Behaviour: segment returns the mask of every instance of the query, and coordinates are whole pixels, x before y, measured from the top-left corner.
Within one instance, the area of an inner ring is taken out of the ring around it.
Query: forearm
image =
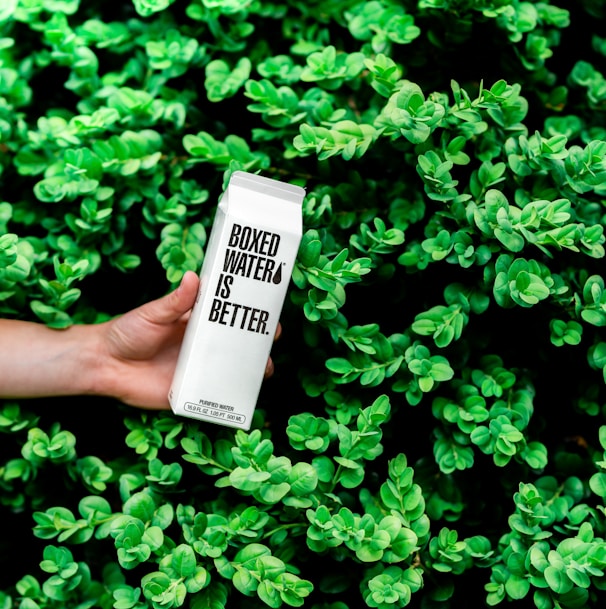
[[[75,325],[65,330],[54,330],[38,323],[10,320],[0,320],[0,397],[13,398],[88,394],[96,393],[95,380],[95,370],[99,364],[95,355],[98,351],[98,328],[94,326]]]
[[[11,398],[78,395],[97,395],[115,398],[131,405],[147,408],[168,408],[168,393],[187,320],[187,314],[193,306],[199,287],[198,275],[190,271],[185,274],[179,288],[160,298],[151,301],[103,323],[86,325],[76,325],[64,330],[53,330],[41,324],[0,319],[0,398]]]

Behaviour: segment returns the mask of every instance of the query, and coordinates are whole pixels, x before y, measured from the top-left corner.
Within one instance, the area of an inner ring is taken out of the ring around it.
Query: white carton
[[[175,414],[247,430],[250,427],[302,234],[302,203],[305,193],[303,188],[246,172],[234,172],[218,206],[200,275],[200,290],[186,329],[169,395],[170,406]]]

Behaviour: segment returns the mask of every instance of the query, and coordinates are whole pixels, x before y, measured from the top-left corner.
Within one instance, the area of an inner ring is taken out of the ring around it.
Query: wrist
[[[111,396],[110,388],[112,375],[110,370],[111,366],[110,358],[103,339],[105,328],[105,322],[100,324],[80,325],[73,326],[67,331],[72,333],[71,339],[75,342],[75,348],[78,354],[76,366],[73,371],[73,393],[83,395]]]

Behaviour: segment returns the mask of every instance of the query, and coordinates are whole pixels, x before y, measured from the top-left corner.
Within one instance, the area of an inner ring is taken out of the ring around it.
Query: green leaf
[[[299,462],[294,465],[291,470],[289,475],[290,491],[296,496],[302,497],[311,494],[316,488],[318,484],[318,475],[316,471],[311,465],[304,462]]]
[[[550,589],[559,594],[564,594],[568,592],[572,589],[573,585],[572,581],[567,577],[564,571],[550,565],[544,570],[543,575]]]
[[[148,522],[152,520],[156,507],[153,499],[148,492],[139,492],[132,495],[125,503],[123,509],[124,513],[139,519],[143,522]]]
[[[178,577],[182,577],[186,578],[194,574],[196,570],[196,558],[193,549],[188,544],[181,544],[173,550],[172,555],[171,565]]]
[[[510,598],[514,600],[519,600],[525,597],[530,590],[530,581],[526,578],[514,575],[510,575],[505,583],[505,591]]]
[[[599,472],[592,475],[589,480],[589,485],[593,493],[602,498],[606,497],[606,473]]]
[[[18,4],[18,0],[6,0],[0,8],[0,23],[4,22],[9,20],[17,8]]]
[[[241,57],[236,63],[235,67],[232,69],[227,62],[221,59],[217,59],[213,60],[206,65],[205,72],[205,79],[204,84],[209,101],[216,103],[233,96],[244,84],[250,75],[252,64],[250,60],[246,57]]]
[[[258,489],[272,476],[268,471],[258,471],[251,467],[245,468],[241,467],[237,467],[230,473],[229,478],[230,484],[237,489],[250,492]]]
[[[291,487],[286,481],[278,484],[262,484],[256,493],[256,496],[264,503],[269,504],[273,504],[277,503],[285,497],[289,492]]]

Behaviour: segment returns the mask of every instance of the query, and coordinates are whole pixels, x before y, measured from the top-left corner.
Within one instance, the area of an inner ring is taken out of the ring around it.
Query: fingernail
[[[265,376],[267,377],[271,376],[274,372],[274,365],[272,360],[270,358],[267,363],[265,371]]]

